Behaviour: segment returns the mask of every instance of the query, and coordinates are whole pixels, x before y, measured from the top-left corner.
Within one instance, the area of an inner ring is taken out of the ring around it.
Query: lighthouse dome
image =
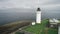
[[[41,9],[39,8],[37,8],[37,11],[41,11]]]

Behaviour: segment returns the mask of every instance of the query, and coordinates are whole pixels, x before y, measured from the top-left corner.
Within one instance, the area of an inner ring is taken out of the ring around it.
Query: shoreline
[[[2,26],[0,26],[0,30],[1,32],[0,33],[6,34],[10,32],[10,33],[13,32],[22,27],[27,26],[30,24],[31,24],[32,21],[16,21],[18,22],[13,22],[9,24],[6,24]]]
[[[0,27],[9,25],[21,23],[26,22],[33,22],[30,20],[23,20],[19,21],[16,21],[5,24],[0,26]]]

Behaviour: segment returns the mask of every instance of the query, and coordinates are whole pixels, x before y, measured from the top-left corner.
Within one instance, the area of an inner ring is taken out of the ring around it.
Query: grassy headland
[[[41,24],[37,24],[32,26],[32,25],[24,29],[25,30],[29,32],[31,32],[35,34],[57,34],[58,33],[57,29],[50,28],[46,27],[46,26],[48,22],[47,18],[46,20],[42,20],[42,23]]]

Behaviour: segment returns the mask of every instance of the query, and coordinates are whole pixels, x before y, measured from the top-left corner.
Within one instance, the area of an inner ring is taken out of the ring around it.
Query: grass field
[[[48,20],[42,20],[42,23],[41,24],[37,24],[32,26],[30,26],[24,29],[25,30],[29,32],[31,32],[35,34],[57,34],[57,29],[47,28],[46,25],[48,22]]]

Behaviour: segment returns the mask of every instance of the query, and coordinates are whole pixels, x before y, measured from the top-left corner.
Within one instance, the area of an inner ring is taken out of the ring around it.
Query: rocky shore
[[[14,22],[7,24],[6,24],[2,26],[0,26],[0,33],[3,34],[8,34],[14,31],[15,31],[20,28],[28,25],[31,24],[32,21],[16,21],[18,22]]]

